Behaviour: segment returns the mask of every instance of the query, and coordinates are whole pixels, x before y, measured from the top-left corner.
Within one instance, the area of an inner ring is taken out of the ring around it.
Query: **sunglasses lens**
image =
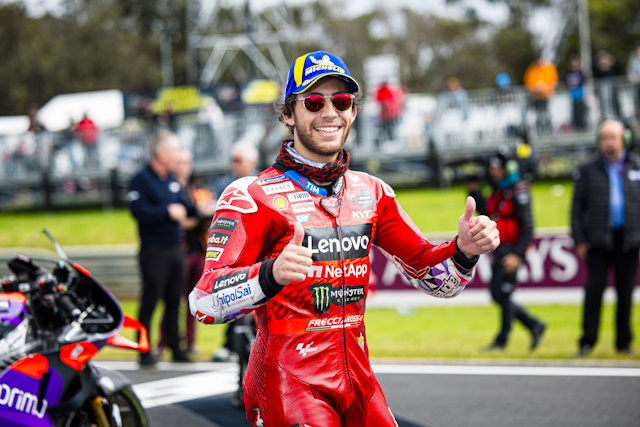
[[[351,109],[352,102],[352,98],[349,94],[345,94],[343,93],[341,94],[337,94],[332,97],[332,102],[336,109],[340,111],[347,111],[350,107]]]
[[[304,98],[304,105],[307,110],[314,113],[319,112],[323,108],[324,104],[324,98],[319,95],[310,95]]]

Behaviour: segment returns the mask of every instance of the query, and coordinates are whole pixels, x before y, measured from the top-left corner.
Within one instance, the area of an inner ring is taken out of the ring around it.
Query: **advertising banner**
[[[519,288],[564,287],[582,287],[586,278],[586,267],[584,262],[576,255],[571,237],[565,234],[549,234],[536,237],[525,253],[526,265],[520,267],[518,272]],[[377,277],[376,287],[378,291],[391,290],[415,290],[392,263],[388,261],[379,249],[374,246],[371,252],[372,271]],[[482,255],[478,263],[475,276],[467,288],[486,288],[491,278],[492,254]],[[437,243],[443,241],[429,238],[430,242]],[[640,284],[640,277],[636,283]]]

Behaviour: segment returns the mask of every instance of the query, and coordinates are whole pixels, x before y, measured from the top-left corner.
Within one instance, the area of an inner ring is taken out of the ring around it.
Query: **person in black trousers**
[[[517,270],[525,261],[525,252],[532,239],[533,233],[533,223],[529,183],[521,179],[517,161],[508,157],[508,153],[503,150],[489,159],[488,173],[494,191],[485,202],[479,187],[475,182],[467,182],[469,193],[476,201],[477,210],[480,214],[487,215],[497,223],[501,243],[494,253],[490,286],[491,296],[501,309],[501,325],[500,330],[494,341],[486,350],[491,351],[500,351],[506,347],[513,321],[517,319],[530,331],[532,338],[530,346],[531,351],[536,349],[546,328],[546,324],[530,315],[524,308],[511,300],[517,285]]]
[[[630,355],[632,338],[631,319],[632,295],[637,276],[640,244],[640,167],[638,161],[629,157],[624,143],[631,139],[625,128],[625,124],[619,118],[605,118],[598,127],[598,157],[580,167],[576,173],[571,213],[571,230],[577,255],[586,261],[588,276],[586,281],[583,311],[582,336],[579,341],[578,356],[588,356],[597,342],[603,291],[606,287],[609,268],[613,267],[615,275],[615,286],[618,298],[616,318],[616,348],[619,353]]]
[[[143,284],[139,313],[139,320],[147,329],[151,338],[151,321],[153,312],[159,299],[165,302],[165,330],[166,344],[172,351],[174,362],[186,362],[190,361],[186,353],[179,347],[178,314],[184,279],[184,255],[181,244],[180,229],[182,223],[186,222],[188,217],[196,216],[196,210],[193,205],[187,204],[181,196],[181,186],[169,172],[175,169],[174,163],[177,159],[181,149],[179,140],[175,134],[168,132],[163,132],[155,135],[151,140],[150,149],[151,158],[147,166],[132,179],[127,196],[129,207],[138,224],[140,243],[139,261]],[[157,362],[150,352],[140,354],[140,366],[154,366]]]

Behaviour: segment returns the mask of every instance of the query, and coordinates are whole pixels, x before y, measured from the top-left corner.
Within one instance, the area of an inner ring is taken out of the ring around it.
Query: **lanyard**
[[[318,196],[325,197],[327,196],[327,192],[324,188],[320,187],[315,184],[310,180],[302,175],[298,172],[292,169],[285,171],[284,174],[297,184],[304,189]]]

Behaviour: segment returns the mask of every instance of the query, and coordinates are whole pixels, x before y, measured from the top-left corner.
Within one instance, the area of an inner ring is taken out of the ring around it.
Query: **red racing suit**
[[[255,310],[259,327],[244,381],[245,405],[248,420],[257,426],[395,426],[395,422],[369,364],[364,317],[370,270],[369,253],[372,243],[382,249],[385,256],[399,268],[416,288],[436,297],[449,298],[461,292],[472,276],[475,261],[466,259],[457,249],[455,241],[433,245],[421,233],[396,201],[394,191],[382,181],[365,173],[348,171],[334,183],[325,198],[321,189],[304,177],[277,164],[255,177],[241,178],[229,186],[220,197],[209,232],[205,268],[201,278],[189,297],[191,313],[204,324],[226,323]],[[297,220],[305,229],[303,245],[311,249],[313,261],[305,281],[281,286],[274,281],[272,270],[273,262],[293,236],[293,224]]]

